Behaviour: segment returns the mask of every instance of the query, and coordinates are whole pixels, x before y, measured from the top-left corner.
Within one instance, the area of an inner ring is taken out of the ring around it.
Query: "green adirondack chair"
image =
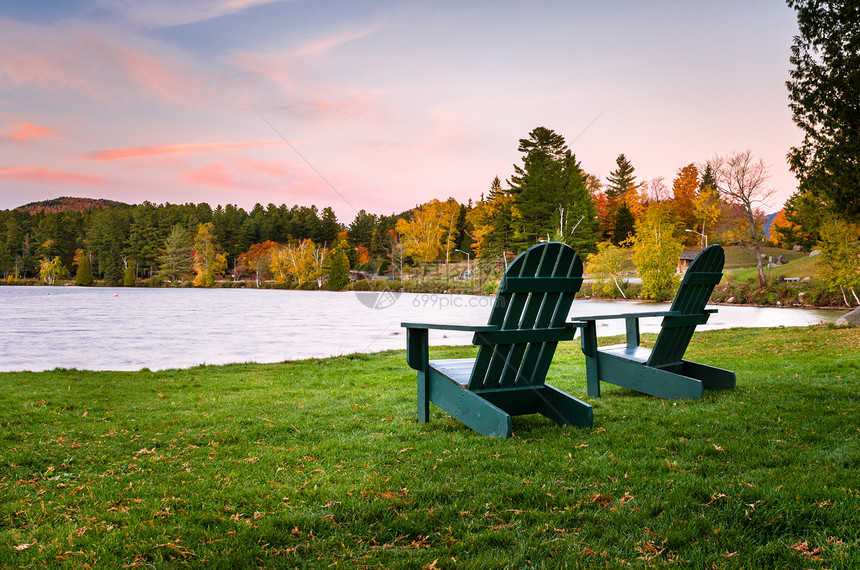
[[[558,341],[574,339],[577,327],[565,325],[573,299],[582,282],[582,261],[568,245],[552,242],[533,246],[516,258],[505,271],[487,325],[472,326],[402,323],[407,330],[407,360],[410,367],[417,370],[418,420],[423,423],[429,422],[429,402],[433,403],[484,436],[509,437],[512,433],[511,416],[539,413],[562,425],[591,426],[594,417],[591,406],[544,382]],[[429,329],[474,331],[473,343],[479,346],[476,358],[440,360],[429,360]]]
[[[587,392],[590,397],[600,397],[600,382],[607,382],[647,394],[667,399],[682,398],[701,398],[704,389],[713,390],[735,388],[736,379],[734,372],[683,360],[683,356],[698,324],[704,324],[716,309],[704,309],[714,288],[721,279],[725,259],[723,249],[718,245],[712,245],[704,250],[693,260],[684,277],[669,311],[619,314],[600,316],[577,317],[574,322],[582,326],[581,346],[586,358]],[[597,348],[597,320],[623,318],[626,322],[626,344]],[[639,318],[663,316],[661,330],[652,349],[640,347]]]

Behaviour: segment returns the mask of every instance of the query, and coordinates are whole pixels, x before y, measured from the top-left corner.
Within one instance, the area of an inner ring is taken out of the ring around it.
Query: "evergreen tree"
[[[578,249],[592,251],[596,244],[596,210],[586,183],[585,175],[575,157],[567,146],[562,136],[544,127],[539,127],[530,132],[528,139],[520,139],[518,149],[523,155],[523,166],[514,166],[515,173],[509,183],[513,202],[510,210],[514,246],[520,251],[534,244],[539,239],[545,239],[555,234],[566,241],[572,241],[578,243]]]
[[[635,234],[635,219],[633,214],[626,202],[622,202],[616,211],[612,243],[616,245],[621,245]]]
[[[611,201],[627,193],[628,190],[636,184],[634,173],[635,169],[625,156],[624,154],[620,154],[616,160],[617,168],[610,173],[607,177],[606,194]]]
[[[804,134],[804,139],[798,147],[791,148],[788,155],[790,168],[798,176],[800,192],[810,192],[830,203],[837,213],[849,220],[860,220],[860,106],[860,3],[856,0],[788,0],[788,5],[797,11],[799,35],[795,36],[790,59],[793,66],[787,86],[794,121]]]
[[[363,246],[372,251],[372,245],[374,234],[378,221],[376,216],[367,212],[362,208],[356,215],[347,230],[347,236],[350,243],[354,246]]]
[[[326,244],[330,246],[337,240],[337,236],[342,230],[341,224],[337,220],[336,215],[331,207],[325,207],[321,212],[318,223],[313,236],[313,240],[318,244],[322,245]]]
[[[471,236],[474,242],[473,249],[477,257],[484,259],[496,259],[513,249],[512,212],[513,197],[509,192],[502,189],[500,180],[497,175],[491,183],[489,194],[486,200],[482,199],[475,207],[470,214],[473,228]]]
[[[193,244],[189,231],[183,226],[178,224],[172,228],[170,233],[167,238],[164,251],[159,258],[160,276],[173,281],[180,280],[192,272],[192,260]]]
[[[350,281],[349,274],[349,261],[341,248],[337,248],[330,258],[328,273],[328,289],[336,291],[343,290],[348,286]]]
[[[129,261],[124,271],[123,282],[123,287],[132,287],[136,286],[137,282],[136,269],[136,263],[133,261]]]
[[[89,257],[85,251],[81,249],[76,251],[75,261],[77,268],[75,279],[75,284],[79,286],[88,286],[92,285],[94,281],[91,264]]]

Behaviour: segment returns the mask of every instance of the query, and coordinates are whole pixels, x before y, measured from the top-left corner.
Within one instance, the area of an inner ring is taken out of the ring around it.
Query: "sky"
[[[564,1],[372,0],[0,0],[0,210],[61,196],[103,198],[125,202],[234,204],[249,210],[256,204],[331,206],[346,225],[360,209],[377,214],[399,213],[434,198],[477,201],[496,177],[507,181],[521,160],[517,142],[541,125],[563,135],[585,171],[605,181],[622,152],[634,167],[638,182],[662,178],[669,188],[681,167],[747,149],[768,165],[775,196],[764,210],[777,211],[798,185],[784,157],[803,137],[791,119],[787,94],[790,46],[798,28],[794,12],[779,0],[570,0]]]

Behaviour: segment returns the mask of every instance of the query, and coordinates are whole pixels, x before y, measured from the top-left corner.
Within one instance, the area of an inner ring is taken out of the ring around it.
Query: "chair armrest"
[[[407,328],[407,362],[410,367],[419,371],[427,369],[429,360],[429,329],[473,332],[482,333],[499,331],[499,327],[490,325],[464,325],[421,323],[404,323],[400,326]]]
[[[584,323],[590,321],[597,320],[616,319],[621,318],[625,319],[632,318],[663,317],[671,317],[686,316],[690,314],[680,311],[655,311],[651,312],[629,313],[622,313],[607,315],[586,316],[574,317],[565,324]],[[710,309],[704,309],[702,313],[712,314],[719,311],[711,307]],[[701,313],[692,313],[696,315]]]
[[[654,311],[652,312],[630,313],[622,313],[607,315],[583,316],[577,317],[573,317],[572,321],[567,321],[570,323],[585,322],[597,320],[617,319],[640,318],[674,316],[682,316],[684,313],[677,311]]]
[[[424,323],[413,323],[403,322],[400,326],[410,329],[423,329],[446,330],[473,332],[490,332],[499,330],[499,326],[489,325],[466,325],[446,324]]]

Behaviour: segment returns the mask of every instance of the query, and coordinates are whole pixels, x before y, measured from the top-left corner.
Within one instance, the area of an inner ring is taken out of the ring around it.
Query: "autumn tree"
[[[60,256],[56,256],[52,259],[44,258],[40,259],[40,279],[48,285],[54,285],[57,279],[60,279],[68,275],[68,271],[63,264]]]
[[[275,281],[279,284],[284,284],[294,280],[297,286],[302,287],[309,283],[316,282],[318,287],[322,285],[322,281],[325,274],[325,265],[329,250],[324,246],[317,245],[311,239],[305,239],[289,245],[283,245],[272,251],[272,255],[270,267]]]
[[[722,215],[722,206],[719,194],[715,186],[700,186],[700,189],[694,201],[695,214],[697,223],[696,229],[702,238],[702,246],[707,244],[709,232],[713,232]]]
[[[855,0],[788,0],[787,4],[797,12],[799,34],[795,36],[791,50],[790,62],[793,66],[787,85],[793,120],[805,135],[799,146],[791,148],[788,155],[790,167],[799,180],[798,192],[809,192],[820,198],[837,213],[850,221],[860,220],[860,106],[860,4]]]
[[[690,164],[678,170],[677,176],[673,182],[672,192],[673,196],[672,203],[674,207],[674,211],[677,221],[686,229],[695,229],[697,223],[696,206],[697,190],[699,186],[698,168],[694,164]],[[695,242],[696,238],[695,233],[691,236],[687,236],[690,243]]]
[[[607,241],[597,244],[597,252],[587,257],[587,271],[592,280],[592,290],[597,295],[612,297],[615,289],[625,298],[627,298],[618,280],[623,268],[625,256],[624,250]]]
[[[780,216],[775,221],[772,230],[780,243],[787,247],[799,245],[812,249],[821,238],[821,227],[831,219],[833,215],[827,205],[821,197],[808,192],[795,192],[786,202]]]
[[[400,236],[406,253],[426,263],[439,257],[441,251],[451,248],[454,240],[453,231],[455,226],[458,209],[457,203],[452,200],[444,202],[435,199],[412,211],[411,220],[399,219],[396,224],[396,231]]]
[[[717,190],[725,200],[741,209],[747,225],[749,242],[753,245],[756,256],[760,290],[764,290],[766,285],[760,250],[760,241],[763,236],[759,233],[758,212],[759,206],[765,204],[775,191],[765,186],[770,176],[767,167],[761,158],[755,159],[749,149],[726,156],[715,156],[710,163],[717,185]]]
[[[513,196],[507,191],[502,188],[500,179],[496,176],[491,183],[490,189],[487,197],[476,203],[474,207],[468,214],[468,222],[471,227],[472,249],[477,257],[484,259],[495,258],[514,248],[511,226],[511,209],[513,205]]]
[[[277,243],[269,240],[262,243],[252,245],[247,252],[242,253],[237,260],[237,270],[250,273],[254,275],[257,289],[261,286],[262,280],[266,278],[269,272],[273,252],[279,247]]]
[[[192,285],[200,287],[210,287],[214,285],[216,276],[224,273],[227,268],[227,261],[218,244],[214,232],[214,225],[211,221],[199,225],[194,239],[192,259],[195,276]]]
[[[645,214],[638,224],[634,244],[633,260],[642,281],[642,296],[649,299],[661,299],[678,284],[679,278],[676,273],[679,255],[683,250],[683,243],[675,234],[674,224],[663,208],[651,207]]]

